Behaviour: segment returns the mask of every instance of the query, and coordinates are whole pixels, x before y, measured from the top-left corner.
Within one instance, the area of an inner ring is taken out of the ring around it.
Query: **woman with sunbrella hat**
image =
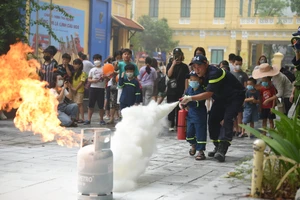
[[[280,72],[280,67],[279,67],[275,65],[272,66],[267,63],[263,63],[257,68],[252,72],[252,78],[257,79],[265,77],[272,77],[272,82],[275,87],[277,91],[276,95],[266,100],[261,104],[267,104],[270,102],[279,98],[281,98],[283,104],[285,109],[284,114],[287,115],[292,105],[292,104],[289,100],[292,94],[292,90],[293,86],[289,80],[285,75]]]

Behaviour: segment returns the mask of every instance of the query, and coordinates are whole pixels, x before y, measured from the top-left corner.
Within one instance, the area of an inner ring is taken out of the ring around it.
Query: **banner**
[[[53,31],[57,37],[62,42],[60,43],[51,36],[51,45],[55,46],[61,54],[65,53],[69,53],[71,56],[73,53],[76,55],[80,52],[88,51],[84,49],[84,22],[85,14],[84,10],[81,10],[70,7],[64,6],[59,6],[62,8],[69,14],[73,16],[73,19],[68,18],[59,12],[55,10],[52,11],[51,25]],[[38,34],[36,34],[36,25],[30,26],[30,34],[29,42],[34,50],[36,46],[36,42],[38,42],[39,51],[41,51],[49,46],[50,42],[50,37],[48,31],[42,26],[38,26]],[[50,10],[38,10],[38,19],[42,20],[49,25],[50,19]],[[36,12],[31,12],[31,19],[36,20]],[[45,2],[40,2],[40,6],[46,5],[50,4]]]

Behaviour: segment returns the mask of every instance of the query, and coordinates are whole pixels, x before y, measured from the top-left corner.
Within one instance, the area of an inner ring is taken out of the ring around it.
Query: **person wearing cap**
[[[191,147],[189,154],[193,157],[196,153],[197,150],[198,154],[196,155],[195,160],[205,160],[206,158],[204,151],[206,150],[207,128],[207,110],[205,104],[205,100],[201,101],[192,101],[187,104],[188,108],[187,123],[187,132],[186,141],[190,143]],[[205,89],[203,85],[203,80],[193,71],[187,76],[190,78],[189,85],[184,95],[188,95],[193,96],[205,92]],[[182,109],[184,107],[179,107]]]
[[[176,102],[182,97],[186,88],[185,79],[186,81],[186,75],[189,74],[189,70],[188,66],[184,63],[182,62],[184,59],[184,55],[180,48],[175,48],[173,51],[173,57],[172,62],[168,63],[166,72],[169,79],[167,85],[167,103],[171,103]],[[179,107],[175,107],[173,111],[169,113],[168,118],[168,120],[170,123],[169,131],[174,131],[175,125],[177,125],[177,117],[179,117],[175,114],[178,112]]]
[[[265,105],[266,105],[273,101],[273,100],[277,100],[279,97],[283,101],[284,107],[284,114],[287,115],[292,105],[290,101],[290,97],[292,96],[292,89],[293,87],[290,81],[285,75],[280,72],[280,68],[279,67],[275,65],[271,66],[267,63],[263,63],[257,68],[252,72],[252,78],[257,79],[265,77],[272,77],[272,82],[276,89],[277,90],[277,94],[272,97],[267,99],[263,102],[260,102]]]
[[[204,78],[204,86],[206,87],[206,91],[200,94],[192,96],[185,95],[181,100],[181,104],[186,104],[191,101],[199,101],[208,99],[212,97],[214,100],[210,113],[208,121],[210,138],[213,142],[215,146],[214,150],[208,153],[208,156],[213,157],[221,162],[225,162],[225,156],[230,145],[232,140],[233,134],[233,119],[237,116],[239,109],[242,105],[244,101],[245,97],[245,89],[243,85],[229,72],[214,66],[209,65],[206,57],[201,55],[196,55],[190,65],[192,65],[195,72],[198,76]],[[221,135],[221,122],[222,124],[222,130],[223,130]]]
[[[48,82],[48,88],[53,82],[53,74],[57,69],[58,65],[57,61],[53,58],[57,52],[57,49],[53,46],[49,46],[44,50],[43,55],[44,53],[43,59],[45,60],[41,67],[42,76],[42,80]]]

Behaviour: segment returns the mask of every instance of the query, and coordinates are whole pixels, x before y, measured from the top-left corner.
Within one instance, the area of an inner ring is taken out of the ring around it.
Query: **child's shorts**
[[[276,115],[273,113],[271,113],[271,109],[267,108],[262,108],[261,111],[261,119],[276,119]]]
[[[245,108],[243,114],[243,123],[246,124],[252,122],[257,122],[259,119],[258,110],[257,108],[251,109],[249,109]]]
[[[74,103],[79,104],[83,103],[84,93],[79,93],[77,92],[73,97],[73,99]]]

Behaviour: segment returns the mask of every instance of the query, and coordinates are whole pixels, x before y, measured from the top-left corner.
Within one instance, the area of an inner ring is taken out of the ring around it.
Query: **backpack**
[[[166,76],[162,73],[160,71],[159,75],[158,86],[158,91],[161,92],[165,92],[167,86],[166,85]]]

